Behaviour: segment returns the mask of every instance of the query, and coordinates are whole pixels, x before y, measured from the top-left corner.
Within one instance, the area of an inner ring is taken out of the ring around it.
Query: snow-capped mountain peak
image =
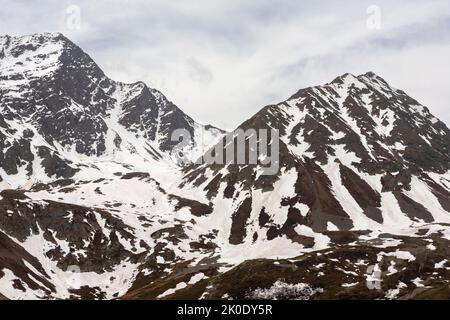
[[[177,129],[187,130],[191,136],[189,147],[182,151],[193,160],[201,154],[202,150],[224,133],[218,129],[198,124],[171,102],[160,92],[147,86],[143,83],[126,84],[109,79],[86,53],[61,34],[46,33],[20,37],[2,36],[0,42],[2,57],[0,61],[0,95],[1,99],[0,136],[3,146],[0,150],[0,176],[14,185],[20,185],[31,178],[44,181],[50,178],[66,178],[87,170],[89,175],[106,170],[99,167],[98,163],[121,163],[107,170],[123,171],[127,167],[140,171],[155,167],[155,161],[173,166],[174,154],[178,141],[171,141],[171,133]]]
[[[1,74],[3,79],[17,80],[17,85],[48,75],[56,71],[62,64],[61,58],[65,50],[77,47],[60,33],[45,33],[26,36],[0,36],[0,42]]]
[[[273,176],[262,176],[258,174],[261,165],[233,165],[192,167],[187,172],[182,186],[192,185],[205,190],[206,196],[222,203],[224,198],[230,199],[230,207],[223,210],[233,212],[230,241],[249,245],[256,238],[298,237],[291,229],[300,224],[304,224],[318,232],[334,229],[370,228],[375,222],[381,229],[395,226],[402,228],[415,221],[450,221],[449,185],[448,174],[450,167],[450,130],[431,114],[428,109],[402,91],[391,87],[385,80],[371,72],[358,76],[345,74],[324,85],[302,89],[285,101],[266,107],[241,125],[240,129],[277,129],[280,135],[280,172]],[[257,218],[263,215],[268,229],[259,230]],[[423,197],[424,193],[435,202],[428,202]]]

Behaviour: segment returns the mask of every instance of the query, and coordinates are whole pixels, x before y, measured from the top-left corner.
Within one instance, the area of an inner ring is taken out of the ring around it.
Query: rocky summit
[[[446,125],[430,113],[429,109],[373,72],[360,75],[345,74],[323,85],[301,89],[285,101],[265,107],[230,133],[195,121],[158,91],[141,82],[128,84],[111,80],[85,52],[61,34],[37,34],[28,36],[0,36],[0,297],[6,299],[406,299],[450,299],[450,132]],[[256,163],[195,161],[212,153],[226,153],[229,146],[239,144],[236,130],[255,133],[258,146],[263,150]],[[278,131],[277,173],[269,175],[261,174],[273,137],[264,148],[260,134],[263,130]],[[189,133],[190,139],[182,146],[171,137],[178,128]],[[179,155],[187,157],[189,162],[179,162]]]

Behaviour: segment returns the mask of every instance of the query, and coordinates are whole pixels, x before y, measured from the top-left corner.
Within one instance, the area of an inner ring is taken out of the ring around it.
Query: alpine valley
[[[61,34],[44,33],[26,36],[0,36],[0,299],[407,299],[450,299],[450,130],[423,105],[372,72],[357,76],[345,74],[324,85],[301,89],[285,101],[265,107],[235,129],[273,129],[279,132],[279,172],[274,175],[261,175],[261,163],[250,165],[204,163],[184,165],[178,160],[181,153],[194,162],[212,148],[224,152],[225,141],[236,139],[234,133],[196,122],[158,91],[142,83],[126,84],[109,79],[93,60],[77,46]],[[170,137],[176,128],[190,132],[191,138],[183,148]]]

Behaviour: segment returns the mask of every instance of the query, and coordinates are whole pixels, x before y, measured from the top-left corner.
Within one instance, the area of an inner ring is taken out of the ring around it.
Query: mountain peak
[[[127,159],[129,165],[144,171],[147,167],[146,162],[172,161],[172,152],[178,145],[178,141],[171,141],[171,133],[177,129],[186,129],[191,135],[190,143],[186,150],[200,153],[204,144],[212,143],[223,133],[200,125],[171,102],[158,90],[149,88],[144,82],[126,84],[110,79],[87,53],[60,33],[41,33],[25,36],[4,36],[0,38],[0,93],[2,97],[0,105],[0,115],[13,119],[11,123],[2,123],[0,118],[0,148],[2,144],[2,133],[20,126],[16,123],[27,123],[34,130],[33,134],[47,143],[47,149],[34,150],[30,142],[33,137],[29,132],[11,137],[12,142],[18,140],[17,146],[8,150],[9,153],[27,154],[23,162],[13,161],[7,163],[0,161],[0,168],[5,170],[4,180],[15,186],[20,184],[36,173],[31,164],[22,169],[21,163],[30,163],[35,159],[45,160],[46,172],[38,177],[46,180],[49,176],[66,177],[74,176],[78,169],[78,155],[91,159],[93,163],[99,158],[115,161],[119,159]],[[69,157],[66,152],[73,152],[77,155],[75,159]],[[23,172],[22,181],[16,177],[19,171]],[[204,140],[201,133],[206,130],[208,136]],[[49,164],[59,156],[57,165]],[[0,160],[4,159],[3,150],[0,150]],[[82,162],[85,169],[88,159]]]
[[[331,83],[334,84],[341,84],[348,83],[346,84],[358,83],[362,81],[370,81],[381,82],[385,84],[387,84],[387,83],[383,78],[372,71],[368,71],[367,73],[361,74],[357,76],[351,73],[345,73],[342,75],[335,78]]]
[[[369,71],[365,73],[358,76],[359,77],[363,77],[376,78],[380,78],[379,76],[372,71]]]
[[[63,38],[67,39],[62,33],[58,32],[39,32],[41,33],[36,33],[24,35],[10,35],[8,34],[0,35],[0,39],[7,38],[26,41],[30,41],[34,39],[43,39],[47,40],[52,39],[58,39]]]
[[[61,33],[39,33],[35,34],[22,36],[12,36],[8,35],[0,37],[0,72],[1,76],[0,83],[0,88],[10,91],[15,91],[22,95],[24,90],[20,86],[32,81],[36,81],[45,77],[53,77],[56,72],[65,64],[72,64],[77,60],[69,56],[76,56],[87,65],[88,57],[74,44]]]
[[[367,72],[358,76],[357,78],[362,81],[366,80],[367,81],[374,81],[378,83],[382,83],[388,85],[387,81],[383,78],[377,74],[371,71],[370,71],[368,72]]]
[[[52,33],[48,32],[38,33],[27,35],[20,36],[10,35],[6,35],[0,36],[0,46],[5,50],[13,48],[19,46],[28,46],[29,49],[34,49],[38,47],[46,46],[50,44],[60,43],[66,45],[74,45],[71,41],[61,33],[57,32]]]
[[[350,73],[346,73],[342,75],[335,78],[330,84],[345,85],[357,84],[360,83],[360,80],[354,75]]]
[[[35,34],[20,36],[12,36],[8,35],[0,36],[0,48],[2,63],[2,72],[5,69],[12,69],[21,66],[25,71],[32,67],[30,64],[35,64],[40,61],[46,64],[54,64],[56,59],[57,61],[65,49],[77,47],[61,33],[37,33]]]
[[[349,73],[347,72],[337,78],[340,78],[344,80],[352,80],[357,79],[357,77],[351,73]]]
[[[395,89],[382,78],[372,71],[358,76],[348,73],[341,75],[328,84],[301,89],[287,100],[263,109],[254,117],[244,123],[264,127],[268,125],[273,128],[280,128],[286,144],[293,154],[298,154],[301,159],[309,158],[324,164],[336,157],[344,164],[350,165],[354,162],[359,170],[371,173],[383,172],[386,167],[415,169],[419,167],[425,170],[444,173],[449,169],[448,155],[450,131],[445,126],[441,126],[437,118],[432,115],[427,108],[401,90]],[[357,156],[350,161],[349,153],[353,152]],[[405,160],[401,159],[399,155],[403,156]]]
[[[295,98],[264,108],[240,126],[246,133],[231,132],[224,137],[219,129],[196,122],[158,91],[142,83],[124,84],[110,79],[83,50],[59,34],[46,33],[22,37],[0,37],[0,299],[103,299],[177,299],[189,292],[206,299],[310,298],[279,279],[288,278],[317,293],[317,297],[371,297],[391,299],[393,291],[402,296],[413,296],[417,285],[398,288],[398,279],[414,285],[418,280],[432,290],[442,288],[442,276],[434,277],[434,270],[445,276],[450,218],[450,130],[433,118],[425,107],[399,90],[395,91],[372,71],[358,77],[346,72],[332,83],[300,90]],[[398,272],[383,282],[384,293],[347,284],[362,282],[369,265],[391,265]],[[242,274],[251,274],[238,288],[225,284]],[[416,271],[419,264],[438,267]],[[254,284],[263,280],[265,289],[255,289]],[[326,287],[324,278],[337,280]],[[320,268],[323,277],[312,277]],[[186,160],[197,161],[186,167]],[[181,128],[183,136],[174,135]],[[270,274],[260,277],[270,267]],[[313,266],[301,272],[304,265]],[[78,276],[74,281],[74,265]],[[292,268],[285,268],[286,260]]]

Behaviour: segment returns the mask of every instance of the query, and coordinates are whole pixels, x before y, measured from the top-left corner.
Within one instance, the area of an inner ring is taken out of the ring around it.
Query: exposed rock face
[[[450,130],[423,106],[373,73],[356,76],[346,74],[325,85],[300,90],[286,101],[266,107],[238,127],[244,130],[270,129],[279,131],[279,171],[272,175],[261,175],[263,164],[236,164],[236,154],[231,163],[179,166],[178,156],[188,155],[192,160],[203,155],[203,147],[218,142],[231,142],[216,145],[215,152],[225,154],[228,148],[239,144],[238,138],[213,127],[201,125],[185,114],[158,91],[142,83],[124,84],[110,80],[88,55],[61,34],[43,34],[23,37],[0,37],[0,298],[57,299],[61,298],[86,299],[227,299],[334,299],[448,298],[450,217]],[[256,131],[260,161],[270,157],[275,135],[270,134],[267,147],[260,131]],[[170,137],[176,129],[186,130],[191,136],[187,146],[181,147]],[[373,272],[379,269],[382,277],[380,285]],[[249,148],[251,136],[243,144]]]

